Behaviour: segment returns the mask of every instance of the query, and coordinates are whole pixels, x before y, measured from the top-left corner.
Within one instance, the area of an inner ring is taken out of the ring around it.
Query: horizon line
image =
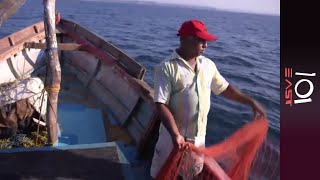
[[[153,1],[137,0],[94,0],[78,0],[80,1],[84,1],[89,2],[87,1],[96,2],[115,3],[126,3],[130,4],[149,5],[157,5],[164,6],[183,7],[198,9],[201,9],[212,10],[229,12],[234,13],[238,13],[253,14],[257,15],[276,16],[280,16],[280,12],[278,13],[273,13],[261,12],[241,10],[233,9],[219,8],[212,6],[191,5],[184,4],[170,3],[157,2]]]

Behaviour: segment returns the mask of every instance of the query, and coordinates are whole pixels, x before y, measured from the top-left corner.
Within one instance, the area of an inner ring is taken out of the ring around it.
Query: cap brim
[[[211,34],[204,32],[200,32],[202,33],[197,33],[197,35],[196,36],[202,39],[209,41],[216,41],[217,39],[217,37]]]

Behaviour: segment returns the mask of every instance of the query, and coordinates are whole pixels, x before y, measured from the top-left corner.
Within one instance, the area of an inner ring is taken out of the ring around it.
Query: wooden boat
[[[62,79],[59,97],[58,119],[61,129],[58,146],[52,147],[28,148],[0,149],[0,177],[6,179],[150,179],[149,174],[150,161],[153,154],[153,150],[157,135],[159,121],[153,101],[153,90],[143,79],[146,69],[123,52],[107,41],[75,23],[67,20],[62,19],[57,26],[57,35],[59,54],[62,72]],[[0,107],[14,102],[20,99],[28,98],[35,105],[35,109],[43,116],[46,108],[37,103],[43,88],[43,83],[46,79],[46,65],[44,52],[46,48],[43,22],[39,22],[0,40]],[[262,156],[257,157],[261,167],[268,167],[263,171],[271,177],[279,178],[279,152],[274,155],[273,150],[265,147],[265,154],[272,155],[268,157]],[[271,167],[270,162],[276,162],[277,168]],[[253,167],[253,174],[260,171]]]
[[[58,120],[62,130],[59,135],[59,141],[60,145],[53,147],[0,149],[1,168],[0,177],[7,179],[129,179],[149,179],[149,167],[159,123],[153,100],[153,90],[143,79],[146,69],[112,44],[77,24],[67,20],[62,19],[57,26],[57,35],[59,54],[62,72],[62,79],[59,100]],[[39,22],[0,40],[0,81],[2,96],[6,95],[3,88],[11,84],[23,84],[24,80],[35,78],[45,81],[46,67],[44,52],[46,48],[44,26],[43,22]],[[14,92],[24,92],[23,95],[11,92],[12,98],[10,103],[23,98],[29,98],[33,95],[25,94],[25,89],[19,90],[17,85]],[[43,86],[38,86],[38,93],[42,91]],[[9,103],[2,98],[2,105]],[[42,111],[40,106],[37,110]]]

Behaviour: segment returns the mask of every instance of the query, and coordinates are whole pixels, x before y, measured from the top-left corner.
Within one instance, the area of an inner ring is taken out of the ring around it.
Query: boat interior
[[[0,177],[17,178],[30,178],[41,179],[49,177],[61,177],[66,179],[73,174],[78,174],[78,178],[85,178],[91,174],[90,179],[101,179],[110,174],[110,179],[134,179],[133,172],[147,178],[150,157],[152,157],[154,144],[156,140],[159,123],[153,100],[153,90],[143,79],[146,69],[119,49],[102,38],[77,24],[67,20],[62,19],[57,26],[57,36],[59,59],[61,67],[61,84],[58,101],[58,145],[53,147],[27,148],[0,149],[0,159],[7,164],[4,171],[0,173]],[[24,79],[40,78],[44,84],[47,80],[46,50],[45,37],[43,22],[39,22],[16,33],[0,40],[0,68],[8,65],[7,71],[0,74],[7,74],[1,79],[9,84]],[[34,167],[22,162],[32,160],[36,155],[38,159]],[[70,169],[67,173],[63,168]]]

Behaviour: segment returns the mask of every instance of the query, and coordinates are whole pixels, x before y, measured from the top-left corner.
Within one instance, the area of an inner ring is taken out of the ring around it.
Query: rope
[[[42,95],[40,96],[42,96],[40,108],[39,116],[37,126],[36,141],[35,143],[37,147],[37,145],[39,135],[40,121],[42,113],[42,108],[44,100],[44,95],[45,91],[43,88],[42,93]]]
[[[40,119],[42,112],[42,107],[44,99],[44,95],[45,89],[46,88],[45,86],[43,90],[42,88],[42,98],[40,108],[40,112],[39,117],[38,121],[39,119],[37,126],[36,141],[36,146],[37,144],[39,135],[39,131]],[[44,84],[46,84],[48,77],[48,65],[46,65],[46,69],[45,74]],[[47,96],[47,100],[49,99]]]
[[[45,86],[44,89],[48,92],[59,92],[60,88],[59,84],[58,86]]]

